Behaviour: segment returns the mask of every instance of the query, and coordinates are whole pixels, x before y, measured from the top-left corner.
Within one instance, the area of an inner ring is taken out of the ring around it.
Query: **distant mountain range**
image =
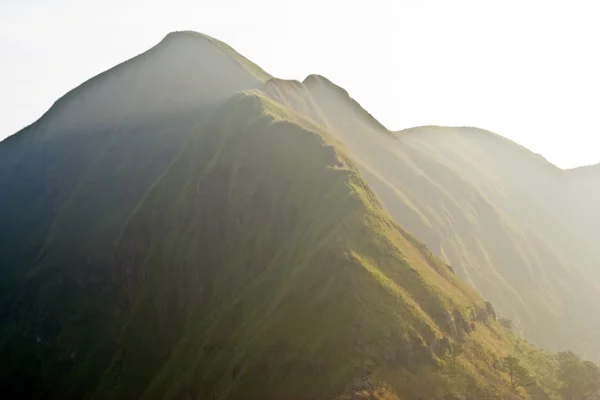
[[[563,171],[510,140],[481,129],[426,126],[395,132],[388,130],[343,90],[324,77],[312,74],[302,82],[276,79],[220,41],[194,32],[175,32],[148,51],[98,75],[65,95],[38,121],[0,143],[0,390],[7,398],[182,399],[432,399],[562,398],[557,359],[547,351],[572,350],[589,360],[600,361],[600,252],[595,242],[600,238],[600,165]],[[514,355],[535,378],[535,384],[516,385],[506,357]]]

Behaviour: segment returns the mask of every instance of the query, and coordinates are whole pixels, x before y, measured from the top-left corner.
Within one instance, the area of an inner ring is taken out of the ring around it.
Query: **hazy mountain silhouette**
[[[519,146],[489,132],[468,128],[425,127],[399,132],[390,132],[343,90],[322,76],[311,75],[302,82],[276,79],[220,41],[192,32],[172,33],[152,49],[88,81],[61,98],[41,119],[0,144],[0,358],[0,390],[8,398],[178,398],[261,399],[474,398],[535,398],[537,392],[556,397],[559,390],[554,357],[519,340],[510,330],[498,323],[489,298],[502,316],[511,317],[523,335],[549,350],[569,348],[598,359],[600,344],[593,338],[600,325],[596,309],[600,294],[591,276],[598,276],[590,238],[597,230],[598,166],[563,172]],[[537,385],[513,389],[502,359],[513,353],[535,374]]]

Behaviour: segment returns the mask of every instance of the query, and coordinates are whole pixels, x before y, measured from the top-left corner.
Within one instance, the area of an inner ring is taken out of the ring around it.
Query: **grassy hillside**
[[[550,342],[540,342],[547,348],[556,349],[571,347],[594,359],[600,357],[600,346],[593,334],[600,326],[596,305],[600,300],[599,281],[590,280],[588,275],[594,275],[599,254],[593,242],[600,218],[595,199],[595,187],[590,184],[585,192],[585,181],[590,182],[589,176],[578,180],[578,174],[560,170],[542,158],[506,139],[486,131],[470,128],[423,127],[401,132],[399,136],[405,143],[440,161],[444,168],[453,172],[482,194],[486,201],[501,213],[503,220],[509,224],[513,237],[518,237],[520,246],[526,245],[525,249],[512,254],[503,254],[506,263],[499,268],[509,265],[515,270],[505,275],[507,283],[517,289],[528,307],[534,302],[523,296],[535,290],[540,309],[532,311],[535,316],[554,314],[539,327],[547,332],[547,326],[552,327],[553,334],[563,334]],[[522,321],[531,320],[530,313],[509,313],[509,317]],[[539,340],[536,333],[524,331],[528,337]],[[495,243],[484,244],[488,253]]]
[[[65,387],[74,393],[89,392],[110,360],[116,332],[112,318],[115,296],[111,272],[114,261],[113,246],[134,209],[179,151],[185,138],[193,127],[204,124],[225,99],[235,92],[263,85],[251,74],[259,70],[241,56],[233,59],[233,50],[221,43],[189,33],[170,34],[152,49],[86,82],[63,97],[39,121],[0,143],[0,248],[0,357],[0,390],[9,396],[14,388],[17,395],[31,398]],[[68,372],[76,359],[77,373]],[[185,58],[179,54],[183,51],[191,51]]]
[[[600,178],[600,170],[593,166],[564,171],[557,168],[538,155],[496,134],[478,129],[467,128],[423,127],[403,131],[398,134],[411,143],[439,158],[483,191],[486,196],[521,225],[531,230],[548,244],[558,256],[576,266],[584,272],[596,277],[596,282],[600,282],[597,266],[600,262],[600,254],[593,243],[599,233],[600,211],[597,206],[600,195],[597,183]]]
[[[589,357],[598,358],[600,345],[592,336],[600,327],[595,308],[600,298],[600,292],[581,270],[571,264],[566,256],[548,243],[546,236],[530,228],[542,219],[546,225],[540,229],[560,231],[560,226],[552,218],[554,206],[538,201],[540,197],[548,197],[558,169],[527,150],[491,133],[475,129],[427,127],[404,131],[393,135],[385,128],[372,122],[372,117],[342,90],[326,79],[312,76],[305,81],[310,96],[326,117],[332,132],[349,151],[365,178],[394,218],[447,262],[466,280],[495,305],[501,315],[513,319],[517,330],[538,345],[554,350],[573,348]],[[517,171],[528,171],[520,178],[516,180]]]
[[[123,332],[119,335],[120,350],[96,395],[100,398],[267,398],[323,398],[433,396],[460,393],[486,399],[492,387],[506,392],[506,379],[499,359],[513,350],[515,340],[496,323],[492,309],[422,245],[391,220],[351,162],[324,131],[309,120],[256,91],[234,96],[207,127],[194,133],[163,177],[159,180],[131,218],[117,246]],[[448,354],[460,344],[466,349],[452,365]]]
[[[539,350],[515,336],[507,321],[497,321],[494,308],[460,278],[466,278],[497,304],[503,315],[515,316],[516,326],[550,347],[593,348],[582,342],[596,327],[592,314],[596,290],[532,233],[523,229],[494,196],[500,177],[488,186],[480,175],[461,174],[455,155],[388,131],[343,90],[321,76],[311,75],[304,82],[277,80],[220,41],[192,32],[171,33],[155,48],[88,81],[59,100],[43,118],[0,144],[0,193],[0,241],[0,391],[5,398],[76,399],[182,398],[187,399],[561,399],[562,358],[593,375],[598,369],[568,354],[558,357]],[[454,260],[451,267],[431,253],[425,244],[447,260]],[[526,383],[514,381],[515,364]]]

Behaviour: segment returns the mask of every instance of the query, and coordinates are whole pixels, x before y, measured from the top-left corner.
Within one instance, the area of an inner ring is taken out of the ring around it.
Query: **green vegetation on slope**
[[[0,145],[0,191],[12,194],[0,198],[0,265],[0,390],[6,398],[36,398],[341,399],[525,399],[597,396],[597,367],[568,352],[553,356],[514,337],[507,319],[496,323],[494,309],[454,274],[454,269],[437,259],[419,240],[431,243],[455,232],[466,234],[477,217],[483,226],[508,223],[453,170],[445,170],[423,151],[407,148],[345,92],[324,78],[310,75],[303,83],[275,79],[219,41],[191,32],[173,33],[150,52],[93,79],[68,95],[37,123]],[[415,238],[389,217],[363,175],[386,203],[389,186],[399,199],[396,220],[424,221],[429,228]],[[381,185],[388,177],[384,171],[369,167],[369,151],[383,144],[388,150],[377,153],[383,164],[402,159],[389,178],[395,185]],[[440,213],[438,198],[452,213]],[[461,218],[461,204],[467,204],[467,212]],[[451,220],[450,230],[440,221]]]
[[[473,227],[480,226],[470,237],[460,232],[461,248],[457,251],[441,239],[440,251],[453,265],[462,266],[461,274],[468,277],[476,288],[493,302],[500,312],[516,321],[522,333],[543,347],[553,350],[571,348],[590,358],[598,360],[600,356],[600,343],[593,337],[600,327],[597,305],[600,301],[600,289],[585,275],[595,264],[590,256],[587,264],[582,260],[597,252],[590,242],[600,214],[593,212],[594,197],[579,190],[577,180],[567,171],[562,171],[537,155],[493,133],[473,128],[422,127],[400,132],[399,136],[405,145],[410,146],[411,155],[421,152],[424,157],[437,160],[438,168],[425,170],[428,177],[455,196],[456,185],[448,185],[447,175],[457,176],[483,202],[489,204],[485,213],[478,210],[469,224]],[[470,273],[469,269],[491,267],[485,274],[486,282]],[[488,234],[481,230],[483,222],[493,215],[495,223],[487,228]],[[469,216],[466,199],[459,203],[464,214]],[[587,246],[584,255],[576,253]],[[486,257],[474,258],[478,252]],[[579,243],[577,247],[572,247],[573,240]],[[428,243],[433,249],[437,248],[434,243]],[[504,293],[497,291],[504,286]],[[412,231],[418,234],[422,229]]]
[[[438,398],[453,393],[491,399],[510,389],[501,360],[513,351],[514,341],[495,321],[493,310],[423,246],[389,219],[348,158],[318,125],[255,91],[234,96],[207,127],[194,133],[175,162],[153,188],[129,222],[117,246],[119,283],[122,302],[120,349],[95,396],[99,398],[256,398],[344,398],[366,396],[397,398],[420,395]]]
[[[330,82],[314,78],[312,83],[307,79],[309,94],[328,120],[330,130],[348,150],[364,177],[380,198],[388,211],[401,225],[420,239],[437,255],[453,266],[457,273],[494,304],[501,315],[514,319],[517,330],[538,345],[554,351],[569,348],[596,359],[600,353],[600,344],[591,337],[600,327],[600,320],[595,309],[600,299],[600,291],[581,271],[571,265],[554,247],[549,245],[541,230],[560,230],[561,226],[548,217],[554,209],[551,201],[541,202],[541,198],[556,199],[547,188],[554,182],[553,175],[558,169],[527,150],[488,132],[469,128],[426,127],[413,129],[390,135],[388,131],[372,123],[372,117],[357,106],[347,93]],[[535,220],[544,217],[544,225],[535,225]],[[575,238],[573,231],[565,230],[563,238],[568,231]],[[538,230],[532,231],[531,226],[538,226]]]
[[[178,153],[186,136],[192,128],[208,120],[221,101],[237,91],[260,86],[260,82],[231,59],[233,50],[227,47],[217,48],[205,38],[176,33],[150,50],[88,81],[63,97],[39,121],[0,144],[0,253],[0,390],[6,397],[35,398],[50,394],[59,398],[79,398],[93,391],[113,356],[117,327],[114,320],[114,310],[117,306],[113,276],[114,244],[136,206]],[[185,103],[191,105],[191,113],[161,101],[170,96],[184,97],[190,94]],[[190,49],[196,52],[185,57],[185,63],[169,58]],[[133,104],[137,114],[123,114]],[[185,81],[187,90],[180,89],[180,83]]]

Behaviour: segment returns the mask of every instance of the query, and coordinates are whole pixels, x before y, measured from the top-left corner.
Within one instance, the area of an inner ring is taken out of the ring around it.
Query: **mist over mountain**
[[[570,349],[587,359],[599,361],[600,291],[599,253],[593,242],[599,235],[599,166],[562,171],[522,147],[490,132],[472,128],[421,127],[398,132],[389,131],[344,90],[324,77],[312,74],[302,82],[276,79],[220,41],[194,32],[175,32],[148,51],[89,80],[60,99],[41,119],[0,143],[0,392],[8,398],[365,399],[433,399],[563,398],[557,358],[549,352]],[[517,384],[506,358],[515,357],[536,379],[528,384]],[[514,331],[504,323],[498,317],[511,318]]]
[[[600,343],[595,335],[600,327],[598,280],[590,280],[588,275],[597,276],[599,260],[596,248],[592,245],[600,218],[596,183],[600,177],[592,166],[578,171],[563,171],[522,147],[491,132],[473,128],[422,127],[393,133],[378,123],[339,87],[324,78],[310,77],[304,82],[333,125],[332,133],[346,146],[366,180],[379,196],[392,216],[449,264],[466,280],[495,305],[500,314],[513,319],[519,332],[536,344],[555,351],[570,348],[595,359],[600,358]]]

